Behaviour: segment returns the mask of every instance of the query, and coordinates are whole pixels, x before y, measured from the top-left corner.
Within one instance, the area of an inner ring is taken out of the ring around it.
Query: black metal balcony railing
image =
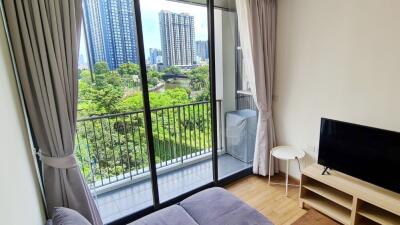
[[[77,158],[80,162],[82,172],[87,181],[92,188],[100,187],[123,180],[132,179],[136,176],[143,174],[149,171],[149,165],[145,132],[143,111],[134,111],[136,112],[122,113],[92,117],[79,120],[77,124],[76,152]],[[153,133],[157,168],[165,167],[173,164],[182,163],[186,160],[211,152],[211,107],[209,102],[198,102],[196,103],[152,109],[151,112]]]

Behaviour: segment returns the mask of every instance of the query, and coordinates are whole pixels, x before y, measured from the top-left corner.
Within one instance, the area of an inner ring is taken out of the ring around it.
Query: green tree
[[[157,71],[153,69],[151,69],[147,71],[147,77],[148,83],[150,87],[156,86],[158,84],[161,77],[161,73],[160,73]]]
[[[134,63],[129,62],[127,63],[121,64],[118,69],[117,68],[119,74],[123,77],[129,77],[135,75],[137,75],[137,77],[140,73],[140,66],[138,64],[134,64]]]
[[[151,69],[147,71],[147,75],[148,77],[152,77],[155,78],[160,79],[162,74],[156,70],[152,69]]]
[[[199,66],[195,68],[190,71],[191,74],[207,74],[208,76],[209,70],[209,66],[207,65],[201,65],[203,66]]]
[[[210,101],[210,89],[208,84],[207,87],[200,93],[202,94],[197,95],[195,99],[195,102]]]
[[[80,80],[85,82],[88,83],[92,82],[92,75],[90,71],[91,70],[86,69],[82,69],[84,70],[81,70],[79,74],[79,78]]]
[[[190,79],[190,85],[192,90],[197,91],[203,90],[207,88],[208,87],[209,79],[209,69],[208,65],[204,65],[206,66],[200,66],[191,70],[188,74],[188,75]]]
[[[81,79],[79,82],[79,102],[78,107],[80,116],[89,116],[106,114],[111,113],[116,113],[117,109],[116,107],[121,100],[123,96],[123,90],[121,82],[121,77],[115,72],[106,72],[108,73],[97,74],[94,83],[87,79]]]
[[[189,96],[186,90],[182,88],[174,88],[176,89],[171,89],[164,92],[164,95],[167,96],[169,103],[168,101],[167,105],[175,105],[186,104],[190,102]]]
[[[168,90],[164,92],[150,92],[149,95],[150,104],[153,109],[163,107],[184,104],[191,102],[189,96],[186,90],[181,88],[176,88],[174,89]],[[143,108],[143,97],[141,92],[138,92],[121,100],[116,107],[118,112],[130,112],[144,109]]]
[[[114,71],[113,71],[102,74],[100,74],[96,75],[95,81],[94,83],[96,87],[96,88],[100,89],[108,85],[110,85],[113,87],[117,88],[121,88],[122,83],[120,82],[122,81],[120,76],[119,75],[119,74]]]
[[[97,62],[94,66],[94,73],[97,74],[101,74],[108,73],[110,71],[107,62],[103,61],[99,61],[101,62]]]
[[[170,67],[165,68],[163,72],[167,74],[182,74],[182,70],[178,67],[174,66],[170,66]]]
[[[119,102],[117,107],[119,112],[130,112],[140,110],[144,109],[143,108],[143,96],[141,92],[136,92],[136,93],[123,99]]]

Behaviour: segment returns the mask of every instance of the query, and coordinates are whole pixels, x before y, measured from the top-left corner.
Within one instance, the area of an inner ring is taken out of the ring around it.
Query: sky
[[[160,31],[159,24],[159,12],[162,10],[168,10],[175,13],[181,13],[185,12],[194,17],[195,33],[195,41],[202,40],[208,40],[207,15],[207,9],[205,6],[201,6],[186,4],[165,0],[140,0],[142,20],[143,30],[143,34],[145,49],[146,59],[149,55],[149,48],[156,48],[161,49]],[[83,28],[81,34],[80,51],[81,53],[86,52],[86,44],[84,40]],[[86,61],[88,59],[83,59]]]
[[[159,12],[162,10],[168,10],[175,13],[181,13],[185,12],[194,17],[195,31],[195,41],[200,40],[208,40],[207,15],[207,8],[202,6],[179,3],[171,1],[163,0],[140,0],[141,9],[144,41],[146,52],[148,55],[148,48],[161,48],[159,21]]]

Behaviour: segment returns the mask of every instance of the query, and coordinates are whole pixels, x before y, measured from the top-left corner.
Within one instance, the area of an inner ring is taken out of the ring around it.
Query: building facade
[[[100,6],[100,0],[84,0],[84,4],[85,28],[86,34],[87,40],[86,38],[88,49],[89,55],[89,62],[92,66],[97,62],[102,61],[106,61],[104,45],[103,33],[101,21]]]
[[[113,70],[119,67],[121,64],[129,62],[138,63],[137,39],[134,6],[133,0],[84,0],[85,27],[86,28],[90,62],[92,65],[100,61],[107,61],[109,68]]]
[[[163,57],[163,63],[165,67],[172,66],[192,66],[195,62],[195,49],[194,42],[195,38],[194,23],[194,17],[186,13],[181,13],[179,14],[164,10],[159,13],[160,31],[161,44]]]
[[[160,63],[162,63],[162,51],[159,49],[153,48],[149,48],[149,63],[150,65],[154,65]]]
[[[196,41],[196,54],[197,58],[201,61],[208,61],[209,57],[208,50],[208,41]]]

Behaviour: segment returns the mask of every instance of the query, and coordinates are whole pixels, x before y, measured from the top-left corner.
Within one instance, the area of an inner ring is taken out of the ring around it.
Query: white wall
[[[26,129],[24,121],[12,68],[11,60],[9,54],[3,22],[0,18],[0,145],[0,210],[0,224],[15,225],[23,225],[28,224],[37,225],[45,223],[44,211],[31,153]]]
[[[278,144],[283,145],[314,146],[318,150],[319,130],[320,117],[325,117],[387,129],[400,131],[400,0],[332,0],[328,1],[314,0],[278,0],[277,39],[277,53],[275,89],[274,113]],[[311,163],[311,159],[316,159],[318,151],[313,151],[308,147],[309,158],[306,163]],[[293,165],[290,174],[295,177],[299,176],[298,169]]]

